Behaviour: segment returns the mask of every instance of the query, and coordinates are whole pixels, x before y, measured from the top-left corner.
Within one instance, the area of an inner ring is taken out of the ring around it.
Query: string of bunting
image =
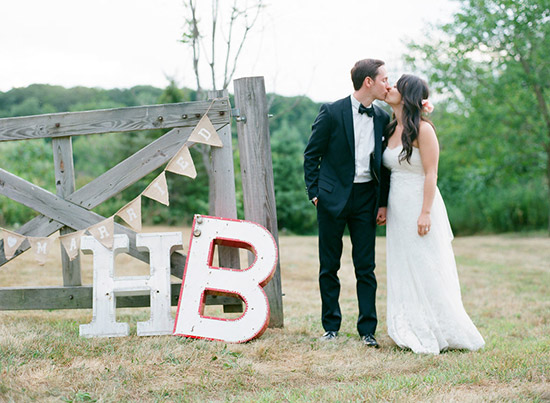
[[[207,115],[215,100],[213,100],[203,117],[199,121],[185,144],[168,163],[162,173],[153,180],[141,194],[123,207],[110,217],[90,227],[64,235],[59,236],[60,241],[67,253],[70,260],[74,260],[78,256],[80,249],[80,239],[87,232],[95,238],[107,248],[112,249],[114,236],[114,217],[118,216],[136,232],[140,232],[142,228],[141,197],[145,196],[169,207],[169,195],[166,177],[166,171],[195,179],[197,174],[189,149],[194,143],[200,143],[216,147],[224,147],[221,140]],[[5,256],[7,260],[13,258],[17,250],[25,240],[28,240],[36,260],[40,265],[44,265],[52,245],[56,238],[46,237],[36,237],[24,236],[0,227],[3,236]]]

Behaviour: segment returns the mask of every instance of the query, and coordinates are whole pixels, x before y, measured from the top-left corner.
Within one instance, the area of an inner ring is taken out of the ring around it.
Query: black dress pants
[[[319,280],[322,305],[322,324],[325,331],[339,331],[342,318],[339,302],[340,284],[337,272],[340,268],[343,243],[342,239],[346,225],[348,226],[352,247],[352,257],[355,270],[356,284],[359,312],[357,327],[359,335],[375,334],[377,319],[375,301],[377,284],[374,272],[375,266],[375,255],[374,251],[376,231],[376,187],[373,181],[366,183],[354,184],[350,197],[343,211],[338,217],[334,217],[324,208],[322,198],[320,198],[317,207],[319,234],[319,249],[320,271]]]

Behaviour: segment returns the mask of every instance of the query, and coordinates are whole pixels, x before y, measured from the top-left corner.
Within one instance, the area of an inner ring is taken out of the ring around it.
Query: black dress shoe
[[[363,343],[364,344],[369,347],[379,348],[379,345],[374,336],[369,334],[370,335],[365,335],[361,336],[361,340]]]
[[[320,340],[325,341],[331,341],[335,339],[337,337],[338,333],[337,331],[326,331],[320,339]]]

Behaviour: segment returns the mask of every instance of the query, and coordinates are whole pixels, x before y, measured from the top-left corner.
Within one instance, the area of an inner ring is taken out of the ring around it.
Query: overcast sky
[[[184,28],[184,0],[3,0],[0,6],[2,21],[0,25],[0,92],[36,83],[61,85],[66,87],[81,86],[108,88],[126,88],[136,85],[151,85],[162,88],[168,84],[167,76],[174,78],[179,85],[193,88],[195,83],[191,67],[191,55],[189,49],[179,42]],[[263,11],[245,46],[234,78],[250,76],[265,76],[267,91],[285,95],[306,95],[317,101],[335,100],[349,94],[352,90],[349,72],[355,61],[369,56],[386,60],[391,79],[396,79],[402,73],[401,56],[405,49],[403,42],[409,40],[421,41],[426,32],[431,35],[436,33],[428,25],[449,21],[457,6],[454,0],[268,0],[268,5]],[[210,1],[200,0],[202,12],[209,13]],[[205,78],[204,87],[210,87]]]

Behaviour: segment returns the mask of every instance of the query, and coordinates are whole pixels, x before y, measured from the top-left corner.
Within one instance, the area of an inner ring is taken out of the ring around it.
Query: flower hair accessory
[[[424,99],[422,102],[422,110],[427,113],[429,113],[433,112],[434,108],[433,104],[427,99]]]

